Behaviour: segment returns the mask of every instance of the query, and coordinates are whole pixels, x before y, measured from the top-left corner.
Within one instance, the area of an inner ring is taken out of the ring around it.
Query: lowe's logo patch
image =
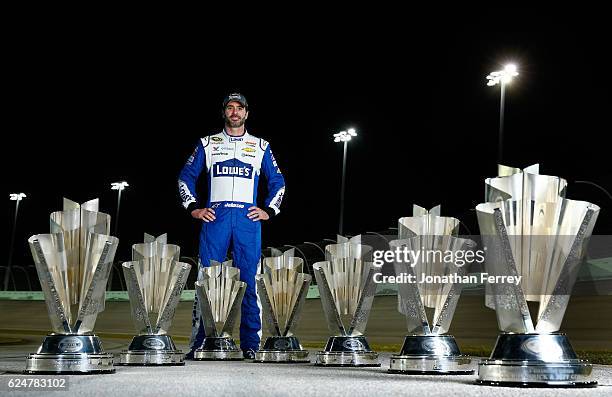
[[[253,174],[253,169],[252,165],[244,163],[240,161],[236,160],[229,160],[227,161],[221,162],[214,164],[213,171],[213,177],[238,177],[250,179]]]

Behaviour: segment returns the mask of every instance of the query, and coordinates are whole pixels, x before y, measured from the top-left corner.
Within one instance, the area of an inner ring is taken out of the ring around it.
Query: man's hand
[[[204,208],[200,209],[196,209],[191,212],[192,217],[196,219],[200,219],[206,222],[211,222],[215,220],[216,219],[214,210],[210,208]]]
[[[267,220],[269,219],[269,215],[263,210],[255,206],[253,206],[248,208],[249,212],[247,215],[249,219],[253,220],[254,221]]]

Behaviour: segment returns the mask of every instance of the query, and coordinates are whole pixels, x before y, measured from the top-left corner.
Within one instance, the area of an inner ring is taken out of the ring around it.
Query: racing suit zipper
[[[234,192],[235,190],[235,177],[233,174],[232,179],[232,202],[235,202]],[[234,141],[234,145],[233,162],[233,167],[237,167],[236,160],[236,141]]]

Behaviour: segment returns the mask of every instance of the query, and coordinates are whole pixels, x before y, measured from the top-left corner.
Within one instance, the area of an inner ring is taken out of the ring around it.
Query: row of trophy
[[[498,177],[486,179],[486,202],[476,207],[484,252],[484,270],[491,276],[522,276],[522,283],[485,284],[485,306],[495,309],[501,333],[490,357],[479,362],[477,383],[495,385],[589,387],[597,384],[590,377],[592,365],[577,358],[566,335],[558,331],[600,209],[592,203],[564,199],[567,182],[559,177],[539,175],[537,165],[522,170],[500,166]],[[105,288],[118,240],[109,235],[110,216],[99,212],[97,199],[80,205],[65,199],[63,211],[51,213],[51,233],[32,236],[29,241],[47,304],[54,333],[46,337],[38,352],[27,357],[26,373],[113,373],[113,355],[103,351],[99,338],[92,333],[97,314],[104,309]],[[398,283],[398,311],[406,317],[407,334],[399,353],[391,357],[388,373],[470,375],[476,371],[470,357],[462,355],[453,336],[447,334],[462,290],[460,279],[468,274],[467,266],[435,256],[423,255],[410,262],[392,261],[395,275],[409,275],[415,282]],[[312,265],[330,335],[323,351],[317,352],[315,366],[380,367],[379,355],[369,347],[365,332],[376,289],[375,274],[381,271],[372,264],[372,247],[362,243],[361,235],[348,239],[339,235],[337,243],[325,246],[325,260]],[[179,246],[167,244],[165,235],[155,238],[145,234],[145,243],[133,245],[132,261],[122,264],[137,334],[119,358],[119,365],[184,365],[184,357],[167,333],[191,267],[179,261]],[[256,283],[266,325],[272,334],[256,354],[254,362],[310,363],[310,359],[292,331],[296,327],[312,278],[303,272],[303,260],[294,256],[294,252],[273,250],[271,257],[264,258]],[[200,268],[195,287],[206,336],[194,355],[195,360],[242,360],[242,353],[232,336],[246,286],[240,279],[240,271],[229,261]],[[412,217],[400,218],[397,239],[388,242],[388,249],[454,253],[476,252],[477,242],[459,237],[459,219],[441,216],[439,206],[428,211],[415,205]],[[538,321],[534,327],[527,301],[539,302]],[[431,277],[446,277],[447,282],[425,282]],[[428,318],[427,309],[434,313]]]
[[[132,315],[138,335],[134,337],[126,352],[120,352],[119,363],[115,362],[113,354],[104,351],[101,341],[92,331],[98,314],[104,309],[106,288],[119,239],[110,235],[110,215],[98,212],[98,199],[80,204],[64,198],[62,211],[53,212],[50,217],[51,233],[35,235],[28,239],[46,302],[53,333],[45,337],[38,351],[27,356],[25,373],[52,374],[111,373],[115,371],[113,364],[126,365],[184,365],[184,356],[167,333],[191,268],[189,264],[179,262],[180,247],[166,243],[166,235],[155,238],[145,233],[145,243],[133,245],[132,261],[123,263],[123,270],[128,289]]]

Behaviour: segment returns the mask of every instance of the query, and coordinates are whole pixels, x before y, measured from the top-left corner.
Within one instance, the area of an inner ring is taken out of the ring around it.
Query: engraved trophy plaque
[[[204,273],[195,286],[205,331],[205,336],[202,346],[194,351],[194,360],[243,360],[243,353],[237,346],[232,336],[234,326],[246,288],[246,283],[240,281],[240,270],[232,266],[232,260],[221,263],[211,261],[211,267],[200,267],[200,271]]]
[[[398,283],[398,309],[406,318],[408,333],[399,354],[391,356],[389,372],[409,374],[470,375],[474,373],[469,357],[462,355],[453,335],[447,335],[460,295],[463,284],[459,279],[467,274],[466,264],[459,262],[454,258],[465,258],[465,253],[474,251],[476,244],[473,240],[457,238],[460,223],[456,218],[440,216],[440,205],[429,211],[415,205],[412,216],[399,219],[399,239],[389,242],[392,251],[403,250],[421,253],[417,256],[403,256],[411,259],[394,262],[396,276],[410,275],[412,282]],[[433,324],[428,321],[425,307],[434,309]],[[427,277],[446,278],[447,282],[427,282]]]
[[[104,352],[100,339],[92,332],[98,313],[104,310],[106,286],[119,239],[109,235],[110,225],[110,216],[98,211],[98,199],[91,200],[80,205],[70,200],[63,198],[63,211],[53,212],[50,216],[50,234],[33,235],[28,240],[46,302],[53,333],[47,335],[36,353],[28,355],[25,373],[76,374],[111,373],[115,371],[113,365],[113,354]]]
[[[537,164],[522,171],[500,166],[499,177],[486,179],[486,202],[476,207],[481,234],[487,250],[485,260],[486,271],[492,276],[522,276],[521,283],[487,283],[486,305],[496,311],[500,334],[490,358],[480,362],[477,382],[481,384],[511,386],[592,387],[597,384],[591,377],[592,365],[577,357],[566,335],[558,332],[581,264],[599,212],[599,207],[588,202],[565,199],[566,181],[560,177],[541,175]],[[539,302],[536,325],[532,320],[527,301]]]
[[[361,244],[361,236],[356,236],[350,239],[338,235],[338,243],[326,246],[326,261],[315,263],[313,267],[324,311],[329,329],[333,336],[329,338],[323,351],[318,352],[315,365],[326,366],[379,367],[378,353],[371,350],[364,334],[376,288],[373,278],[375,271],[371,261],[366,260],[371,252],[371,247]]]
[[[118,365],[146,366],[151,365],[184,365],[184,353],[177,349],[172,338],[168,333],[172,321],[191,267],[188,263],[179,262],[180,252],[180,247],[175,245],[167,244],[167,235],[165,234],[156,238],[145,233],[144,243],[132,245],[132,261],[123,263],[122,267],[127,286],[133,320],[138,333],[133,339],[127,350],[120,353]]]
[[[309,352],[303,348],[291,330],[297,324],[302,307],[307,295],[311,279],[310,275],[302,273],[303,267],[303,260],[294,256],[294,250],[292,249],[283,253],[277,250],[273,250],[272,257],[266,257],[263,261],[264,273],[256,276],[256,281],[262,307],[262,311],[269,330],[272,335],[266,339],[263,348],[256,352],[254,361],[258,362],[309,363],[308,356]]]

